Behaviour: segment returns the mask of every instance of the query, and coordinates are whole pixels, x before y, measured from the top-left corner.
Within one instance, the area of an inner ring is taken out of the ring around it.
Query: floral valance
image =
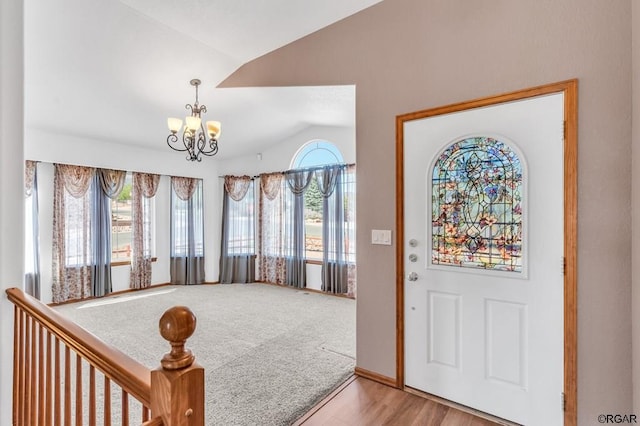
[[[76,198],[79,198],[83,196],[89,188],[96,169],[92,167],[77,166],[61,164],[55,164],[56,171],[61,180],[64,187],[70,195]]]
[[[274,173],[260,174],[260,185],[261,191],[265,194],[266,198],[270,200],[274,200],[278,195],[284,175],[282,172],[278,172]]]
[[[121,170],[107,169],[97,169],[96,173],[98,174],[99,179],[101,188],[105,195],[111,199],[117,198],[124,186],[126,174],[126,171]]]
[[[133,172],[133,185],[145,198],[149,198],[154,197],[156,193],[159,185],[160,175],[156,174],[147,173],[143,173]]]
[[[199,179],[195,178],[181,177],[171,176],[172,187],[179,199],[186,201],[190,199],[194,192],[197,186]]]
[[[224,186],[225,190],[229,195],[232,200],[237,201],[241,201],[245,196],[250,186],[252,179],[250,176],[230,176],[228,175],[224,177]]]

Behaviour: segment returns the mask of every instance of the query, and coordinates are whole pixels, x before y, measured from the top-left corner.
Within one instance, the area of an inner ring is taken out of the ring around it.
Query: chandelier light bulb
[[[185,118],[186,124],[189,129],[189,130],[194,131],[200,127],[201,122],[201,118],[193,116],[189,116]]]
[[[220,136],[221,130],[221,123],[218,121],[207,121],[206,124],[208,134],[211,139],[216,139]]]
[[[182,127],[182,120],[178,118],[168,118],[167,121],[169,130],[174,134],[178,132]]]

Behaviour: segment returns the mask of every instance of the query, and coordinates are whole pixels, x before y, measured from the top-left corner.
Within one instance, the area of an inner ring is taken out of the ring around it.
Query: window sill
[[[128,260],[121,260],[116,262],[112,262],[111,265],[112,267],[117,266],[123,266],[130,265],[130,259],[126,259]],[[152,262],[156,262],[157,261],[157,257],[152,257],[151,260]]]

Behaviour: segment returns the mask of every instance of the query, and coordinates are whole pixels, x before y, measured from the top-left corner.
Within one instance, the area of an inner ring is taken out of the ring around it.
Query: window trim
[[[123,260],[115,262],[112,262],[111,265],[112,267],[116,266],[122,266],[131,265],[131,259],[127,259],[129,260]],[[156,262],[157,260],[157,256],[156,258],[155,256],[151,258],[151,262]]]

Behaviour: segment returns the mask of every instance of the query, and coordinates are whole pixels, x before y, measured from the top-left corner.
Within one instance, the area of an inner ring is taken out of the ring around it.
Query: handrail
[[[63,342],[79,354],[122,388],[122,389],[148,407],[151,405],[151,370],[117,349],[106,344],[97,337],[33,297],[26,294],[16,288],[10,288],[5,291],[9,300],[21,309],[39,321],[43,326],[51,331]]]

